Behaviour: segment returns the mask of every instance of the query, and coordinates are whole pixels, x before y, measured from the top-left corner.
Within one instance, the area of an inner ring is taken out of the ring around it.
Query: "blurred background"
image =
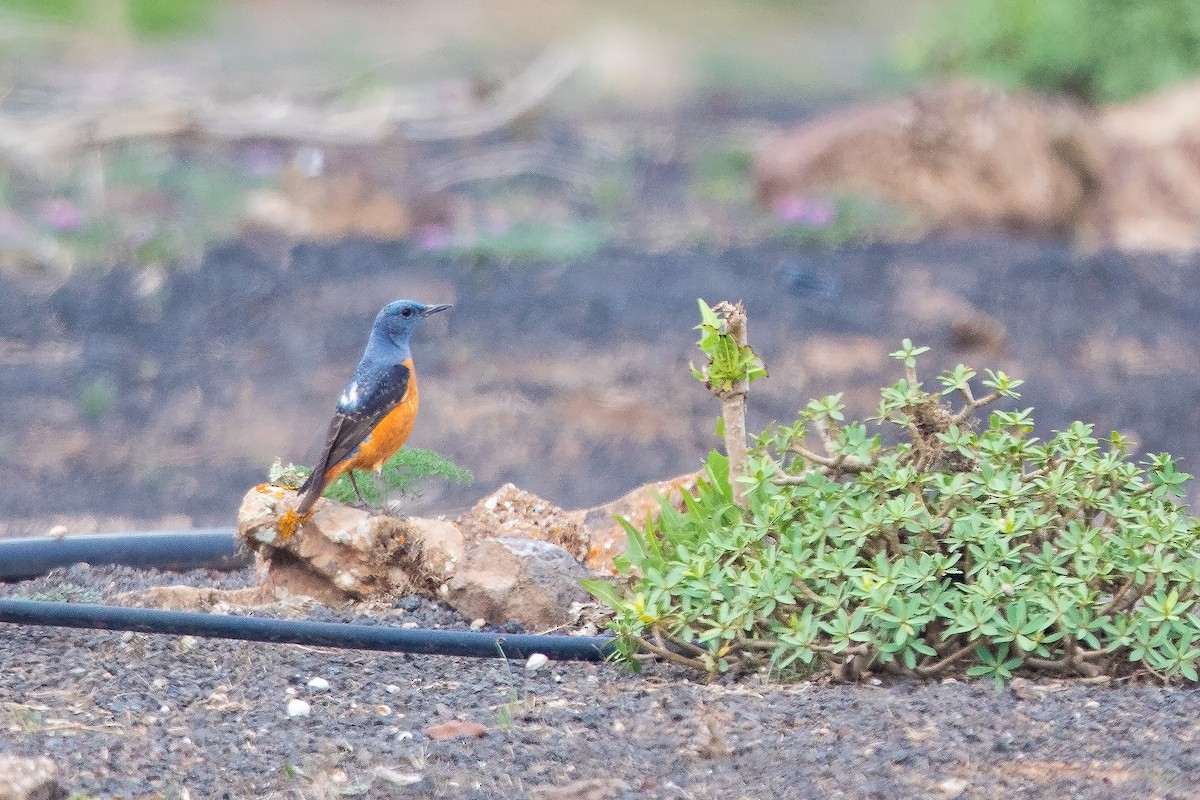
[[[888,354],[903,336],[931,346],[926,375],[961,361],[1022,376],[1044,433],[1078,418],[1131,435],[1146,451],[1170,450],[1191,467],[1199,456],[1196,265],[1200,216],[1200,9],[1186,0],[899,0],[891,3],[758,0],[385,2],[368,0],[0,0],[0,535],[231,525],[243,492],[264,479],[274,459],[310,464],[378,307],[399,296],[457,306],[426,325],[414,343],[424,405],[411,444],[440,451],[477,476],[469,487],[427,483],[402,501],[405,512],[455,514],[507,480],[568,508],[604,502],[642,483],[694,469],[712,446],[716,404],[690,376],[697,298],[745,300],[755,343],[772,373],[751,398],[752,430],[791,416],[812,397],[843,390],[852,413],[867,416],[898,373]]]

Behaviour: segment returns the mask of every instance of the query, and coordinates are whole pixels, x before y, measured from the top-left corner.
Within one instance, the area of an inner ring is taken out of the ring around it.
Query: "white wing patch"
[[[339,399],[339,406],[343,408],[352,408],[358,405],[359,397],[359,388],[356,381],[346,387]]]

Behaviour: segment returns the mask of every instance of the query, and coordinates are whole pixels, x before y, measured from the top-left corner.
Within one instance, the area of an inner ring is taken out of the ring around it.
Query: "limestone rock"
[[[468,550],[448,584],[447,598],[451,605],[468,618],[481,618],[498,623],[517,621],[532,630],[544,630],[567,622],[571,603],[587,601],[588,597],[578,582],[591,574],[572,555],[556,545],[542,540],[507,536],[480,542]]]
[[[1200,80],[1176,86],[1135,101],[1103,107],[1098,123],[1106,150],[1099,171],[1094,199],[1086,209],[1079,226],[1080,240],[1091,249],[1109,247],[1131,251],[1188,252],[1200,249]]]
[[[545,629],[567,622],[571,605],[589,600],[578,580],[593,574],[589,568],[614,572],[613,559],[626,550],[626,534],[613,516],[623,516],[639,524],[660,512],[660,497],[681,509],[683,491],[694,489],[698,472],[641,487],[615,501],[589,509],[566,511],[535,495],[507,483],[462,516],[458,522],[420,518],[398,519],[321,499],[303,520],[294,513],[298,502],[295,491],[265,484],[247,492],[238,515],[238,535],[255,552],[261,587],[237,596],[211,596],[164,589],[152,598],[153,604],[182,607],[282,601],[299,595],[334,604],[350,600],[413,594],[443,598],[467,617],[499,622],[518,621],[532,629]]]
[[[1021,93],[1011,93],[969,82],[957,82],[936,86],[898,100],[838,111],[765,141],[754,163],[755,190],[760,203],[774,208],[797,197],[849,192],[885,199],[916,213],[927,228],[939,231],[991,229],[1059,233],[1071,231],[1084,208],[1100,162],[1100,137],[1090,122],[1090,112],[1078,104]]]
[[[545,541],[559,546],[581,561],[587,558],[589,544],[587,532],[576,515],[564,511],[550,502],[508,483],[481,500],[458,520],[458,524],[468,542],[501,537],[525,537]]]
[[[589,568],[615,574],[614,559],[624,553],[627,547],[627,536],[624,529],[616,520],[618,516],[629,520],[636,525],[641,525],[649,515],[656,519],[660,512],[660,498],[665,498],[670,505],[678,510],[683,510],[683,491],[693,492],[701,472],[692,472],[667,480],[640,486],[614,501],[587,509],[569,512],[569,516],[583,528],[589,546],[583,560]]]
[[[407,594],[434,596],[463,553],[463,539],[457,528],[447,521],[416,518],[402,519],[376,514],[323,500],[317,503],[309,517],[301,522],[295,518],[296,493],[264,484],[247,492],[238,516],[238,534],[256,553],[261,582],[270,590],[281,589],[327,601]]]
[[[1088,249],[1115,248],[1136,251],[1185,252],[1200,249],[1200,81],[1183,84],[1135,101],[1093,108],[1063,99],[997,89],[964,80],[927,88],[903,99],[836,111],[764,141],[755,159],[753,179],[760,204],[781,211],[820,196],[849,192],[890,200],[915,214],[925,229],[941,232],[1009,231],[1075,235]]]
[[[48,757],[36,757],[32,758],[4,754],[0,756],[0,800],[61,800],[67,797],[67,793],[59,783],[57,765]]]

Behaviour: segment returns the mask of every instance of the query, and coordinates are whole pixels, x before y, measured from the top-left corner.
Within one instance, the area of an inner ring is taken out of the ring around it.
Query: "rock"
[[[533,653],[528,658],[525,664],[525,669],[530,672],[535,672],[539,670],[547,664],[549,659],[545,654],[539,653]]]
[[[1200,249],[1200,81],[1193,81],[1126,103],[1102,107],[1098,123],[1105,151],[1099,169],[1094,200],[1086,209],[1079,226],[1080,239],[1088,249],[1114,248],[1131,251],[1191,252]]]
[[[232,605],[277,602],[301,596],[335,604],[355,599],[417,595],[445,599],[467,618],[501,623],[514,620],[536,630],[556,626],[571,620],[571,605],[589,600],[577,581],[590,575],[589,567],[614,572],[613,559],[626,550],[626,534],[613,516],[623,516],[639,524],[659,513],[663,496],[676,508],[682,508],[682,492],[695,489],[698,472],[641,487],[610,504],[568,512],[509,483],[482,500],[455,522],[418,518],[398,519],[321,499],[304,520],[295,515],[296,492],[266,483],[247,492],[238,514],[238,535],[256,554],[261,587],[234,595],[174,592],[164,587],[152,601],[163,606],[219,608],[221,604]]]
[[[657,518],[660,512],[662,498],[666,498],[669,504],[678,510],[683,510],[683,492],[693,492],[701,472],[692,472],[668,480],[642,485],[614,501],[587,509],[569,512],[569,516],[582,527],[588,544],[587,552],[582,559],[589,568],[615,574],[614,559],[624,553],[627,547],[627,536],[624,529],[614,518],[622,517],[637,525],[642,525],[648,516]]]
[[[916,214],[925,227],[939,232],[986,229],[1062,233],[1072,230],[1088,200],[1102,149],[1089,111],[1076,103],[1024,93],[1011,93],[970,82],[958,81],[933,87],[899,100],[836,111],[764,142],[756,157],[753,173],[757,198],[763,205],[777,209],[803,198],[849,192],[888,200]]]
[[[553,786],[531,787],[531,797],[535,800],[605,800],[615,795],[620,791],[628,788],[627,784],[619,779],[611,778],[594,778],[576,781],[560,786]]]
[[[458,519],[458,524],[467,542],[473,542],[502,537],[523,537],[545,541],[560,547],[582,562],[587,558],[589,547],[588,534],[577,515],[564,511],[548,501],[508,483],[480,501]]]
[[[440,741],[459,738],[481,738],[487,735],[487,728],[480,723],[473,721],[463,721],[453,720],[428,726],[423,730],[430,738]]]
[[[399,519],[327,501],[319,501],[308,518],[300,522],[295,516],[296,493],[265,484],[248,491],[238,515],[238,535],[257,553],[259,575],[265,587],[274,590],[281,588],[328,602],[377,596],[416,594],[434,597],[463,553],[463,537],[456,527],[447,521],[417,518]],[[287,530],[289,518],[296,532]]]
[[[67,793],[59,783],[57,764],[47,757],[22,757],[4,754],[0,756],[0,800],[60,800],[67,797]]]
[[[496,623],[516,621],[533,630],[544,630],[568,622],[568,610],[573,602],[583,602],[589,598],[578,582],[588,575],[588,570],[562,548],[544,541],[511,537],[482,541],[468,550],[448,585],[447,601],[467,618],[481,617]]]
[[[412,216],[407,203],[381,186],[376,176],[352,165],[335,165],[329,169],[307,170],[290,163],[283,171],[281,190],[261,189],[248,193],[241,222],[246,229],[273,231],[296,237],[329,241],[335,241],[351,236],[367,236],[390,240],[407,238],[412,229]]]
[[[293,698],[288,701],[286,708],[286,713],[288,717],[308,717],[311,713],[311,706],[307,701],[297,698]]]
[[[1003,356],[1007,342],[1007,331],[1002,321],[972,304],[964,297],[934,283],[928,270],[916,269],[898,290],[898,301],[920,325],[949,329],[955,349],[980,351],[995,356]]]
[[[1088,249],[1115,248],[1136,251],[1185,252],[1200,249],[1200,82],[1186,83],[1133,102],[1092,108],[1063,99],[1000,90],[964,80],[927,88],[903,99],[837,111],[765,140],[756,156],[753,175],[758,202],[784,216],[793,208],[814,206],[821,197],[850,192],[888,200],[915,214],[924,229],[941,232],[1009,231],[1075,235]]]

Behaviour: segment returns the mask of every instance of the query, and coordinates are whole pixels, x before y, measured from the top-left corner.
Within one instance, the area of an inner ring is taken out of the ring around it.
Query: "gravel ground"
[[[62,770],[64,786],[79,797],[168,798],[496,797],[587,798],[1195,797],[1200,765],[1200,693],[1174,688],[1024,682],[998,693],[990,684],[969,682],[767,686],[750,683],[709,686],[660,665],[629,676],[607,665],[552,662],[536,671],[504,661],[398,655],[138,634],[0,625],[0,752],[51,756]],[[250,572],[168,574],[107,567],[76,567],[36,580],[0,586],[1,596],[112,602],[123,592],[176,583],[231,588],[250,585]],[[443,607],[407,599],[378,624],[416,623],[423,627],[464,627],[465,622]],[[440,740],[436,725],[451,722],[479,723],[483,734]],[[352,612],[313,607],[302,614],[315,619],[364,622]],[[287,716],[293,697],[310,703],[309,716]],[[328,689],[309,687],[313,678],[328,680]]]

